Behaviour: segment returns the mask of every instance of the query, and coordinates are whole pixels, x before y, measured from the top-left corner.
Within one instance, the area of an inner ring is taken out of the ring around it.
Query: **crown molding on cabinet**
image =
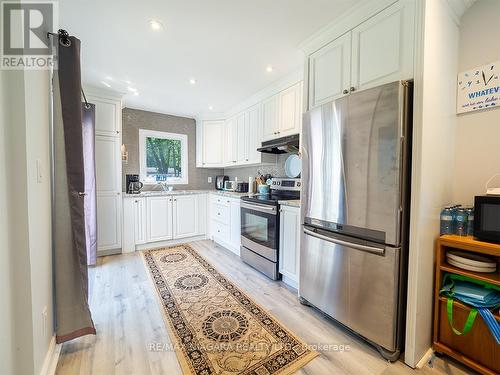
[[[268,98],[286,89],[303,80],[304,74],[304,68],[302,66],[259,91],[233,107],[225,113],[202,113],[196,116],[197,121],[212,120],[225,120],[241,112],[258,104]]]
[[[83,90],[85,93],[85,95],[91,95],[99,97],[103,97],[111,99],[122,100],[122,99],[125,94],[124,92],[120,92],[106,89],[103,89],[99,87],[83,84],[82,86]]]
[[[123,108],[147,112],[160,114],[174,117],[178,117],[192,119],[196,120],[198,118],[197,117],[190,113],[170,112],[162,111],[155,108],[144,106],[137,107],[128,105],[125,103]]]
[[[475,0],[446,0],[446,2],[452,13],[452,16],[454,20],[457,25],[460,25],[461,18],[466,11],[477,1]]]
[[[363,22],[388,7],[397,2],[397,0],[367,0],[352,8],[340,16],[308,38],[299,44],[299,49],[303,50],[306,56],[307,56],[318,50],[330,42],[356,27]]]

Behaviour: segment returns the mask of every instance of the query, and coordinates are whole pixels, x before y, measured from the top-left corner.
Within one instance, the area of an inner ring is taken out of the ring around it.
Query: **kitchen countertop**
[[[279,200],[278,203],[283,206],[287,206],[300,208],[300,200]]]
[[[128,197],[132,198],[139,197],[160,196],[181,195],[186,195],[205,194],[209,193],[212,194],[225,196],[237,198],[250,195],[252,194],[247,192],[243,193],[229,191],[209,190],[181,190],[163,191],[159,190],[157,191],[143,191],[138,194],[131,194],[123,193],[123,197]]]

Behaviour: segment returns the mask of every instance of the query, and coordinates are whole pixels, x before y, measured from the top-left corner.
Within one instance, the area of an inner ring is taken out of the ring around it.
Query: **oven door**
[[[278,219],[278,208],[274,206],[241,201],[241,227],[242,245],[256,252],[267,258],[277,258],[279,226]],[[275,262],[278,259],[269,259]]]

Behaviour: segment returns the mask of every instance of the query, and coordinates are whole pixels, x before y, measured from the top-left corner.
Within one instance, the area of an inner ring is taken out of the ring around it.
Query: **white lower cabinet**
[[[161,241],[167,241],[204,236],[207,232],[206,217],[207,209],[207,194],[191,194],[187,195],[143,196],[125,196],[123,200],[123,233],[122,244],[123,252],[134,252],[138,246]]]
[[[173,238],[179,238],[192,237],[198,235],[198,199],[198,195],[188,195],[184,196],[174,196],[173,201],[173,222],[174,226],[173,231]]]
[[[118,249],[122,248],[121,239],[121,198],[121,194],[114,192],[97,192],[97,219],[98,253],[104,251]]]
[[[142,197],[134,197],[126,196],[123,200],[123,227],[122,234],[123,232],[122,245],[122,252],[126,253],[135,251],[135,246],[146,242],[146,199]]]
[[[241,236],[240,199],[211,194],[210,197],[210,218],[209,222],[210,226],[210,236],[214,241],[227,248],[239,256],[241,241]]]
[[[282,275],[285,283],[295,288],[298,288],[299,276],[300,241],[300,207],[281,206],[280,213],[280,231],[279,266],[279,271]]]
[[[147,218],[146,222],[147,226],[147,242],[152,242],[172,239],[173,230],[172,225],[172,220],[173,200],[172,196],[158,196],[154,197],[146,197],[147,213]]]

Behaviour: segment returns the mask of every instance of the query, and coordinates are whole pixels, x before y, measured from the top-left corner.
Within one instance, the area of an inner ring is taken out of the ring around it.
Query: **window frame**
[[[170,139],[179,140],[181,143],[181,177],[179,178],[167,177],[166,183],[171,185],[180,184],[188,184],[188,136],[184,134],[175,133],[145,129],[139,129],[139,156],[140,180],[145,184],[155,184],[158,182],[151,183],[147,178],[147,163],[146,138],[151,137],[163,139]]]

